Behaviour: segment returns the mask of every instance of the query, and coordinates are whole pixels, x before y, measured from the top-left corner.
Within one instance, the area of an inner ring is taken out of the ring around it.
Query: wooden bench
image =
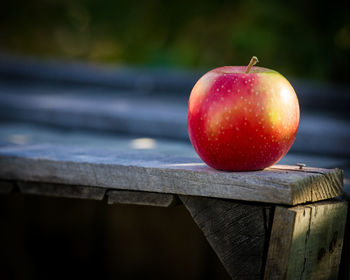
[[[0,192],[5,193],[18,190],[25,193],[106,201],[111,204],[118,203],[169,207],[182,205],[187,208],[232,277],[236,279],[336,279],[345,226],[346,203],[337,198],[342,192],[343,176],[341,171],[332,167],[340,166],[345,169],[345,185],[349,183],[350,166],[348,88],[344,86],[317,84],[308,81],[292,80],[298,95],[303,113],[297,138],[290,153],[276,166],[261,172],[237,173],[218,172],[208,168],[198,159],[188,141],[186,126],[186,106],[189,92],[194,83],[202,73],[99,67],[83,63],[49,62],[0,54]],[[38,124],[60,128],[60,131],[38,128],[32,124]],[[161,137],[176,139],[180,142],[145,138],[136,137]],[[96,135],[106,132],[125,133],[118,136]],[[296,162],[307,163],[307,168],[297,169]],[[77,131],[90,130],[90,134]],[[12,121],[23,122],[11,125]],[[350,196],[349,184],[346,191]]]
[[[307,167],[301,168],[295,165],[277,165],[262,171],[238,173],[216,171],[203,164],[195,154],[191,146],[185,143],[139,138],[88,135],[80,133],[66,133],[29,126],[0,125],[0,192],[7,193],[17,189],[24,193],[77,198],[102,200],[106,199],[108,203],[123,203],[167,207],[184,205],[195,221],[233,279],[337,279],[343,241],[347,209],[346,202],[339,198],[343,188],[343,172],[338,169],[330,169]]]

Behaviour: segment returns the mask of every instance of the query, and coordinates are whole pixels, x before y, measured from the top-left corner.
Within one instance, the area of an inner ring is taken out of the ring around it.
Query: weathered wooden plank
[[[272,228],[265,273],[265,279],[337,279],[343,241],[347,210],[347,203],[341,200],[334,199],[312,204],[302,205],[291,208],[281,207],[276,207]]]
[[[0,180],[0,194],[6,194],[12,192],[15,187],[15,186],[14,182],[10,181],[2,180]]]
[[[301,169],[297,166],[292,166],[276,165],[271,167],[271,169],[285,170],[286,172],[291,171],[296,171],[309,173],[322,174],[324,177],[316,177],[312,176],[305,178],[304,184],[310,186],[307,188],[303,187],[303,184],[294,185],[292,192],[292,200],[297,204],[305,202],[313,202],[322,200],[338,196],[339,191],[343,189],[343,179],[344,175],[342,170],[338,169],[334,169],[338,176],[333,176],[328,173],[323,173],[322,169],[318,169],[308,167],[304,167]]]
[[[207,198],[186,196],[180,196],[181,200],[192,216],[194,220],[202,231],[210,244],[233,279],[261,279],[262,276],[264,263],[263,258],[265,249],[264,245],[267,240],[269,232],[268,229],[268,219],[271,209],[269,206],[261,205],[257,205],[241,202],[218,199]]]
[[[84,62],[72,61],[68,62],[66,61],[52,60],[48,61],[22,56],[16,56],[0,53],[0,74],[16,79],[23,79],[32,81],[51,82],[51,84],[65,84],[86,86],[90,88],[94,86],[98,87],[99,91],[104,88],[112,88],[114,95],[117,89],[123,89],[132,90],[134,94],[145,94],[151,92],[163,92],[187,95],[190,91],[195,83],[205,72],[182,71],[174,69],[165,69],[125,67],[121,67],[93,64]]]
[[[70,185],[56,184],[48,183],[28,182],[18,181],[17,184],[19,188],[22,193],[30,194],[51,196],[60,197],[73,198],[86,199],[101,200],[105,197],[106,189],[102,188],[86,186]]]
[[[167,207],[171,206],[177,203],[177,196],[170,194],[166,194],[147,192],[132,191],[118,190],[109,190],[106,194],[108,198],[107,203],[110,204],[124,204],[143,205],[148,206]]]
[[[18,182],[0,180],[0,193],[8,193],[12,191],[16,184],[22,193],[40,195],[60,197],[71,198],[89,199],[98,200],[103,200],[106,195],[107,199],[107,204],[127,204],[151,206],[164,207],[169,207],[180,203],[176,195],[147,192],[116,190],[109,190],[97,187],[81,186],[57,184],[44,183],[17,181]]]
[[[198,160],[195,151],[190,143],[171,140],[148,138],[142,138],[124,135],[121,137],[114,134],[110,134],[81,131],[72,130],[64,131],[30,124],[20,123],[0,123],[0,146],[20,145],[48,144],[54,144],[71,146],[96,148],[107,147],[114,150],[123,151],[130,149],[150,149],[154,152],[164,152],[193,158]],[[294,165],[301,162],[309,166],[315,166],[323,168],[345,167],[350,165],[350,159],[346,157],[336,157],[294,153],[289,153],[278,163],[285,165]]]
[[[187,97],[192,88],[195,83],[206,71],[181,71],[173,69],[164,69],[121,67],[91,64],[84,62],[50,61],[20,56],[15,56],[7,54],[0,54],[0,74],[5,74],[6,77],[12,77],[17,81],[23,79],[27,81],[38,82],[50,82],[57,85],[67,84],[91,88],[96,85],[101,92],[101,87],[112,88],[114,95],[117,89],[126,89],[132,91],[132,94],[143,94],[160,92],[163,96],[165,91],[167,95],[174,94]],[[331,110],[337,112],[348,113],[349,95],[349,86],[336,84],[323,83],[299,79],[290,79],[291,83],[298,94],[299,100],[302,108],[310,108],[325,111]],[[314,102],[316,98],[318,102]]]
[[[187,114],[186,101],[181,102],[163,102],[151,97],[130,97],[103,95],[100,96],[92,95],[67,94],[67,92],[60,94],[55,91],[50,94],[46,92],[38,93],[37,92],[31,93],[26,90],[25,93],[18,93],[14,94],[7,90],[2,93],[0,85],[0,118],[7,120],[25,121],[35,123],[53,125],[67,128],[96,130],[105,130],[135,134],[144,134],[152,137],[159,136],[163,136],[183,139],[187,137],[187,126],[184,118]]]
[[[63,147],[55,145],[24,145],[20,146],[7,146],[0,148],[0,179],[91,186],[116,189],[203,196],[241,200],[266,202],[292,205],[337,196],[342,193],[342,171],[337,169],[329,169],[309,168],[305,170],[300,170],[293,167],[276,166],[262,171],[246,172],[223,172],[212,169],[204,164],[196,157],[178,157],[170,151],[161,153],[137,150],[119,151],[104,149],[98,149]]]
[[[102,95],[73,93],[66,89],[62,90],[53,89],[40,92],[35,88],[32,92],[28,88],[23,92],[19,89],[4,89],[0,87],[0,118],[11,120],[22,121],[60,126],[65,128],[103,130],[115,131],[127,133],[137,133],[153,137],[157,136],[188,140],[186,117],[187,113],[187,98],[175,98],[161,99],[156,96],[136,97],[129,93],[121,94],[117,96],[109,94]],[[336,118],[331,116],[317,115],[303,112],[297,138],[291,149],[292,151],[317,153],[327,155],[350,156],[350,149],[348,144],[350,141],[349,120]]]

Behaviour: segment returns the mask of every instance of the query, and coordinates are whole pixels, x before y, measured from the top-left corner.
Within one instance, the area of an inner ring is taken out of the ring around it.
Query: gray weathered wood
[[[187,129],[185,118],[187,113],[186,102],[163,102],[151,97],[130,97],[112,96],[83,96],[74,94],[62,94],[54,92],[50,94],[45,91],[41,93],[35,92],[31,93],[27,90],[23,93],[13,94],[9,91],[2,92],[0,84],[0,118],[10,120],[24,121],[58,126],[67,128],[97,130],[107,130],[115,132],[122,132],[147,135],[152,137],[157,136],[164,136],[184,139],[187,135]]]
[[[106,189],[102,188],[86,186],[68,185],[47,183],[29,182],[18,181],[17,184],[19,188],[22,193],[41,195],[60,197],[86,199],[101,200],[105,197]]]
[[[16,56],[3,53],[0,53],[0,74],[5,74],[5,77],[14,77],[16,81],[23,78],[27,81],[37,82],[39,81],[59,85],[79,85],[89,89],[96,85],[100,93],[102,88],[111,88],[113,95],[121,89],[131,91],[134,95],[151,93],[170,94],[174,94],[187,97],[196,81],[208,70],[203,69],[200,71],[189,71],[170,69],[165,69],[121,67],[91,64],[84,62],[72,62],[53,60],[44,60],[22,56]],[[302,108],[311,108],[326,111],[333,110],[331,111],[348,113],[348,105],[350,101],[349,94],[349,86],[336,84],[323,83],[300,79],[290,79],[291,83],[298,94],[299,100]]]
[[[186,196],[180,196],[180,198],[201,230],[227,270],[233,279],[261,279],[264,265],[263,257],[265,253],[265,243],[269,235],[268,227],[271,208],[269,206],[252,204],[241,202],[218,199]]]
[[[6,194],[12,192],[15,187],[15,186],[14,182],[10,181],[2,180],[0,180],[0,194]]]
[[[191,157],[199,162],[193,147],[190,143],[171,140],[146,138],[141,138],[133,136],[120,136],[113,134],[105,134],[93,132],[72,130],[64,131],[30,124],[20,123],[0,123],[0,146],[11,145],[17,145],[54,144],[75,147],[83,147],[96,148],[107,147],[110,149],[121,151],[137,149],[150,149],[154,152],[159,152],[181,156]],[[290,153],[284,156],[278,164],[289,165],[294,165],[299,162],[305,163],[308,166],[316,166],[322,168],[326,168],[343,167],[350,166],[350,159],[344,156],[340,157],[323,156],[312,154]]]
[[[105,149],[96,149],[63,147],[55,145],[24,145],[20,146],[7,146],[0,148],[0,179],[76,185],[93,186],[106,188],[201,196],[276,203],[293,205],[309,201],[314,201],[339,196],[342,192],[342,171],[337,169],[330,169],[308,168],[302,171],[294,167],[278,165],[261,171],[247,172],[221,172],[208,167],[196,158],[177,157],[174,153],[152,153],[152,151],[117,151]]]
[[[69,89],[61,90],[54,89],[42,91],[26,89],[24,90],[7,88],[3,89],[0,84],[0,118],[12,120],[54,125],[66,128],[82,129],[105,130],[147,135],[152,137],[159,136],[188,140],[186,117],[187,113],[187,99],[183,98],[177,99],[161,99],[157,97],[134,97],[130,94],[110,95],[81,94],[69,91]],[[349,120],[336,118],[329,116],[306,113],[304,112],[300,122],[297,138],[291,149],[292,151],[317,153],[326,155],[333,154],[339,156],[350,156],[350,143]]]
[[[6,77],[13,77],[17,80],[23,78],[28,81],[39,81],[59,85],[76,85],[91,87],[98,87],[99,92],[104,89],[112,89],[114,94],[121,89],[133,91],[133,94],[146,94],[150,92],[163,92],[181,94],[186,95],[192,88],[194,84],[206,71],[196,72],[179,70],[168,68],[169,69],[143,68],[114,66],[100,65],[83,62],[74,61],[44,60],[23,56],[17,56],[0,53],[0,74],[5,74]]]
[[[171,206],[177,203],[177,196],[170,194],[166,194],[147,192],[132,191],[118,190],[109,190],[106,194],[108,198],[108,204],[124,204],[143,205],[148,206],[167,207]]]
[[[304,205],[297,206],[292,208],[280,207],[276,207],[272,228],[266,265],[265,275],[265,279],[313,279],[317,280],[326,279],[337,279],[338,270],[340,261],[347,211],[347,204],[343,201],[334,199],[327,201]]]

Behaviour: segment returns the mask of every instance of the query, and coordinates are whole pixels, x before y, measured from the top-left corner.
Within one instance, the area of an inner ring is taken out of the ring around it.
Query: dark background
[[[349,1],[281,1],[274,0],[264,1],[253,0],[231,1],[222,0],[166,1],[155,0],[147,1],[134,0],[124,1],[105,0],[101,1],[91,0],[80,1],[40,0],[23,1],[19,0],[2,1],[0,12],[0,50],[8,52],[48,57],[127,65],[208,69],[224,65],[246,65],[253,54],[259,57],[262,65],[277,70],[284,75],[336,82],[348,83],[348,64],[350,56],[350,18],[348,14],[350,7]]]
[[[141,206],[109,205],[105,202],[84,200],[35,196],[13,193],[9,195],[0,195],[0,279],[229,279],[228,275],[202,234],[193,221],[190,215],[182,205],[170,208],[162,208]]]

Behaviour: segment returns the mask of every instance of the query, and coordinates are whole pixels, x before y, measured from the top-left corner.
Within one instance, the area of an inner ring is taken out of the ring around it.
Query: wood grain
[[[275,166],[262,171],[246,172],[222,172],[209,168],[196,157],[178,156],[171,151],[167,152],[132,150],[119,151],[104,149],[94,149],[83,147],[76,147],[45,144],[41,145],[33,145],[7,146],[0,148],[0,179],[86,186],[94,186],[104,188],[202,196],[293,205],[301,203],[334,197],[342,194],[342,171],[338,169],[329,169],[309,168],[305,170],[301,170],[288,166]]]
[[[233,279],[261,279],[262,275],[264,250],[264,245],[268,237],[268,218],[272,208],[268,206],[252,204],[241,202],[218,199],[197,197],[185,196],[179,196],[186,207],[216,253],[232,278]]]
[[[165,207],[169,207],[176,204],[178,200],[176,196],[177,195],[146,192],[133,191],[115,190],[109,190],[106,194],[108,198],[108,204],[122,204],[143,205],[148,206]]]
[[[317,280],[328,279],[337,279],[338,272],[343,242],[347,210],[347,203],[341,200],[335,199],[331,200],[289,208],[278,206],[275,211],[269,247],[265,273],[265,279],[313,279]]]
[[[322,174],[322,177],[318,176],[311,176],[304,178],[304,182],[294,185],[292,191],[292,195],[293,205],[308,202],[314,202],[338,196],[342,193],[343,186],[344,174],[343,170],[337,169],[333,169],[335,176],[331,175],[327,172],[323,172],[328,169],[304,167],[301,169],[297,166],[287,166],[276,165],[271,167],[271,169],[285,170],[286,172],[291,171],[295,171],[304,172],[312,174]],[[309,187],[304,187],[307,185]]]

